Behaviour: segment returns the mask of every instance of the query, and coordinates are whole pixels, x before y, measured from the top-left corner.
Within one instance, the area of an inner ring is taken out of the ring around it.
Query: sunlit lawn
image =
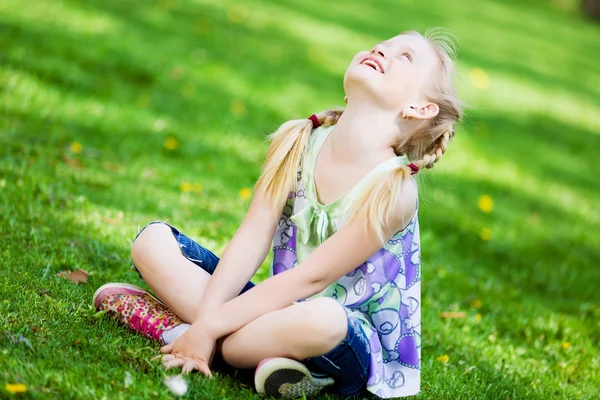
[[[466,119],[439,166],[420,178],[423,298],[422,399],[540,398],[597,399],[600,385],[600,290],[600,211],[600,156],[600,27],[579,17],[571,2],[435,1],[429,2],[209,1],[205,0],[117,1],[2,0],[0,10],[0,397],[11,396],[5,384],[24,384],[31,398],[171,398],[163,377],[173,375],[149,360],[157,353],[157,345],[133,334],[92,310],[91,297],[96,288],[109,280],[142,284],[130,267],[128,247],[139,226],[156,219],[166,219],[219,255],[242,219],[266,149],[264,137],[284,121],[343,104],[342,74],[353,54],[403,30],[444,26],[462,39],[459,47],[460,91],[468,106]],[[211,381],[192,374],[187,399],[258,398],[252,389],[221,376]],[[59,271],[78,268],[91,272],[88,284],[75,285],[55,276]],[[465,312],[452,320],[439,317],[444,311]],[[268,271],[268,260],[254,280],[264,279]],[[14,342],[20,335],[31,342]]]

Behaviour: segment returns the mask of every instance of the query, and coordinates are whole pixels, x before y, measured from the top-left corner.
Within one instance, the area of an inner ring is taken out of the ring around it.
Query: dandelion
[[[176,150],[179,146],[179,143],[177,139],[173,137],[167,137],[165,140],[164,144],[164,148],[170,151]]]
[[[440,355],[440,356],[436,358],[436,361],[443,363],[445,363],[444,364],[449,362],[449,356],[445,354],[444,355]]]
[[[13,394],[21,393],[25,393],[27,390],[27,388],[25,384],[11,384],[7,383],[5,386],[5,390]]]
[[[493,202],[492,198],[488,195],[483,195],[479,197],[478,201],[478,205],[481,210],[485,213],[489,213],[492,211],[493,207]]]
[[[239,192],[239,196],[242,200],[246,200],[250,198],[252,194],[251,190],[248,188],[241,188]]]
[[[489,88],[489,79],[487,73],[483,69],[479,68],[472,68],[469,75],[470,77],[470,81],[473,87],[477,89],[483,90]]]
[[[471,305],[475,308],[480,308],[482,305],[482,301],[478,299],[471,301]]]
[[[153,130],[158,133],[162,131],[167,127],[167,122],[164,120],[162,119],[158,119],[154,121],[153,126]]]
[[[165,378],[164,383],[175,396],[181,396],[185,395],[188,389],[188,384],[180,375]]]
[[[230,110],[233,115],[237,117],[241,116],[245,113],[246,109],[245,103],[241,100],[234,100],[231,104],[230,106]]]
[[[493,343],[497,340],[496,339],[495,335],[491,334],[488,336],[488,340],[492,343]]]
[[[481,322],[482,318],[482,314],[481,313],[477,313],[475,316],[475,321],[477,322]]]
[[[191,189],[193,193],[200,193],[202,190],[202,185],[199,183],[194,183]]]
[[[491,239],[492,233],[491,229],[489,228],[483,228],[480,233],[481,240],[488,241]]]
[[[236,23],[241,23],[245,21],[247,19],[248,15],[248,9],[246,6],[240,5],[235,5],[231,7],[230,7],[227,13],[227,17],[231,22]]]
[[[566,349],[570,348],[571,344],[570,346],[570,343],[565,341],[565,343],[564,341],[561,345],[562,348],[566,350]]]
[[[80,143],[76,142],[74,142],[70,144],[70,151],[75,154],[79,154],[82,152],[83,148],[83,147]]]
[[[181,192],[185,193],[189,193],[192,189],[192,184],[188,182],[183,182],[180,184],[180,188]]]

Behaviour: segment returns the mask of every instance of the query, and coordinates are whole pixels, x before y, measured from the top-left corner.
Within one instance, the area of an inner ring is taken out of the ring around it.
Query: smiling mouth
[[[365,65],[370,67],[383,74],[384,73],[383,69],[379,63],[372,59],[368,58],[360,62],[361,65]]]

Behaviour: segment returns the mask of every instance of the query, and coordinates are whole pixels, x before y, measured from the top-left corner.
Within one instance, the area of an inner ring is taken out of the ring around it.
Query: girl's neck
[[[393,113],[374,107],[362,104],[348,105],[338,121],[331,138],[331,149],[333,157],[341,162],[354,161],[360,160],[370,164],[374,164],[395,156],[394,150],[392,146],[398,137],[398,126],[394,124],[397,116]]]

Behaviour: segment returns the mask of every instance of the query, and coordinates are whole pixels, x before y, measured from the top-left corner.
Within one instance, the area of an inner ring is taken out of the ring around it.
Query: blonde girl
[[[445,152],[462,112],[452,79],[454,69],[451,47],[443,38],[406,31],[355,55],[343,77],[348,106],[342,111],[325,111],[304,119],[285,122],[271,137],[271,145],[248,212],[220,259],[166,223],[152,223],[139,233],[132,247],[132,262],[157,297],[133,285],[113,283],[100,287],[93,298],[96,308],[110,312],[131,328],[161,342],[164,366],[190,371],[195,369],[211,377],[213,355],[238,369],[255,369],[254,380],[258,393],[293,398],[326,391],[346,396],[368,391],[384,398],[412,395],[419,391],[421,332],[420,305],[420,252],[417,185],[412,175],[435,164]],[[267,255],[272,243],[275,255],[270,278],[255,286],[249,281]]]

